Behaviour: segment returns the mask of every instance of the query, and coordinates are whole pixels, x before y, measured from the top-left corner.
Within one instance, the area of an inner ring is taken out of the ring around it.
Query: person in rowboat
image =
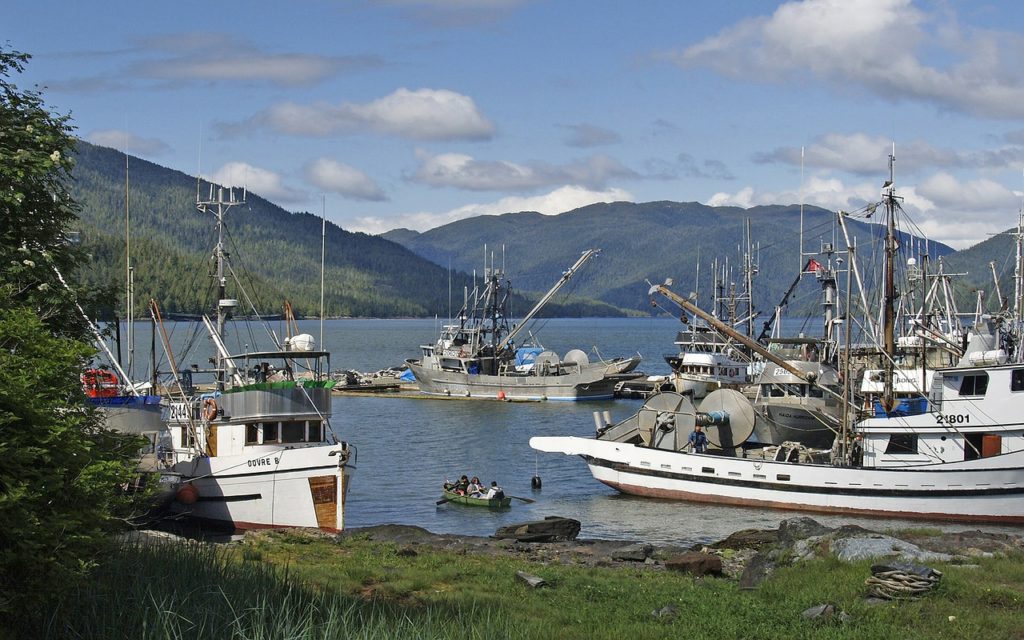
[[[486,492],[483,497],[487,499],[501,499],[505,497],[503,490],[497,485],[496,481],[492,481],[490,488]]]
[[[466,495],[469,483],[469,479],[465,474],[455,483],[444,482],[444,490],[459,495]]]
[[[478,477],[474,476],[470,482],[466,490],[467,494],[472,497],[477,498],[482,497],[483,493],[483,488]]]

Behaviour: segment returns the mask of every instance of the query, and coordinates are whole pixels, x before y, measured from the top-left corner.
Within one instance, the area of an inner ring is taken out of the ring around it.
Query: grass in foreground
[[[339,542],[330,538],[290,533],[273,533],[248,540],[241,548],[188,545],[120,549],[101,566],[88,588],[59,601],[34,636],[53,638],[303,638],[560,638],[860,638],[1024,638],[1024,558],[983,559],[977,567],[937,566],[945,574],[938,589],[918,600],[869,606],[864,598],[870,562],[847,564],[832,560],[810,561],[780,570],[756,591],[739,591],[734,582],[720,579],[697,580],[669,572],[535,564],[517,558],[451,553],[416,547],[413,555],[406,547],[349,537]],[[829,601],[852,615],[850,621],[806,621],[799,615],[805,608]],[[517,569],[543,577],[552,587],[534,590],[514,580]],[[651,612],[671,604],[678,610],[674,618],[655,618]]]

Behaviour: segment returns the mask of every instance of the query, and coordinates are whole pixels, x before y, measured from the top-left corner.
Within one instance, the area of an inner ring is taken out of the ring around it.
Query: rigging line
[[[245,287],[239,273],[234,267],[234,261],[228,259],[227,264],[230,273],[238,285],[243,296],[256,317],[263,325],[273,343],[280,349],[281,346],[266,322],[260,316],[258,309],[263,307],[263,302],[259,297],[252,275],[241,260],[238,261],[241,273],[245,275],[248,282],[249,290]],[[225,233],[234,254],[241,255],[234,237],[229,227],[225,226]],[[254,345],[256,340],[250,329],[250,338]],[[249,294],[250,289],[253,293],[251,298]]]

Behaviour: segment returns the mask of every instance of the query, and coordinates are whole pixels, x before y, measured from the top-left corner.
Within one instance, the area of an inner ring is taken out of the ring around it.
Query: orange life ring
[[[211,422],[216,419],[218,412],[218,407],[216,401],[212,398],[206,398],[202,404],[202,413],[203,417],[207,422]]]

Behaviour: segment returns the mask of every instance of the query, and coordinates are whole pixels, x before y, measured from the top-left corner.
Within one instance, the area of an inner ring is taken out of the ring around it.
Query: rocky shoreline
[[[466,554],[482,554],[512,556],[543,564],[638,568],[655,571],[673,570],[696,575],[719,575],[738,580],[742,588],[754,588],[777,567],[816,557],[833,556],[843,561],[855,561],[872,558],[894,563],[949,563],[969,565],[979,558],[1024,552],[1024,535],[967,531],[950,533],[927,529],[911,529],[892,535],[853,525],[830,528],[808,517],[795,517],[783,521],[777,529],[739,531],[714,544],[692,546],[654,545],[638,541],[619,541],[588,539],[550,542],[525,542],[487,537],[438,534],[411,525],[382,525],[348,530],[339,535],[397,544],[404,555],[415,555],[419,548]]]

